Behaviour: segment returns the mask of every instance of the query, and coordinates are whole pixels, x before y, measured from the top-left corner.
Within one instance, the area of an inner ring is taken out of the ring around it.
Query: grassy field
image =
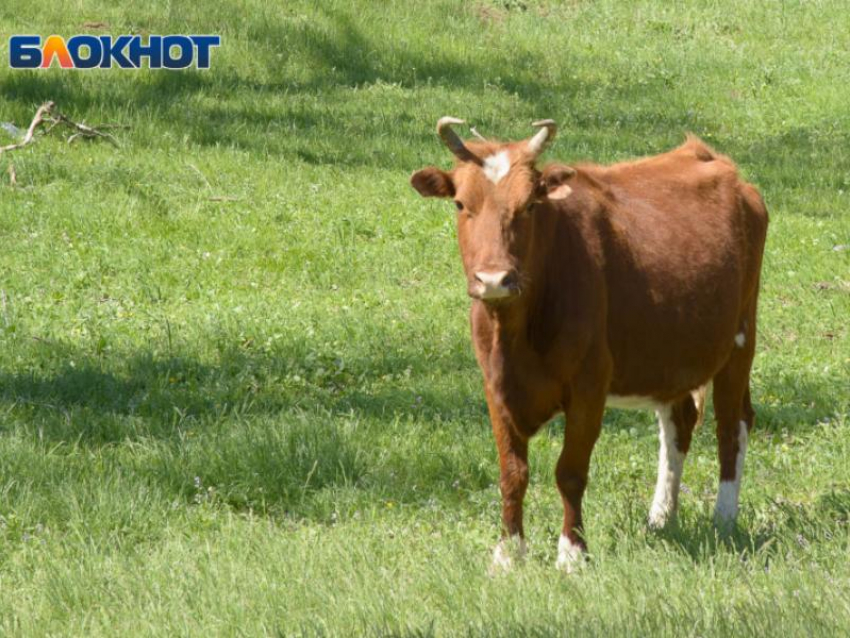
[[[77,121],[122,123],[119,148],[98,142],[66,144],[57,132],[0,159],[0,636],[458,635],[705,636],[846,635],[850,629],[850,22],[840,1],[656,1],[297,2],[153,0],[146,3],[54,1],[0,6],[0,120],[25,128],[38,105],[48,99]],[[504,578],[487,577],[490,550],[499,533],[497,463],[479,377],[469,342],[466,298],[450,203],[422,200],[407,183],[413,169],[450,161],[432,130],[439,115],[464,116],[486,134],[510,139],[529,136],[533,119],[553,117],[562,127],[548,158],[607,162],[667,150],[691,130],[736,159],[746,177],[761,187],[771,212],[753,387],[757,416],[745,473],[739,526],[730,539],[718,539],[710,520],[718,473],[712,424],[700,429],[686,465],[680,519],[674,529],[650,534],[645,523],[655,478],[658,433],[651,414],[610,410],[595,453],[585,510],[593,563],[569,578],[553,568],[562,513],[552,474],[561,439],[557,421],[532,442],[527,522],[531,554],[525,566]],[[210,72],[9,70],[8,34],[221,33]],[[8,186],[8,164],[15,164],[18,186]]]

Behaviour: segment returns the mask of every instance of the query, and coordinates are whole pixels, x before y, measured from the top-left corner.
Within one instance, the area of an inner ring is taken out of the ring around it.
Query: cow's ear
[[[540,195],[551,200],[561,200],[565,199],[572,193],[572,189],[567,182],[576,174],[575,169],[567,166],[553,166],[545,169],[541,177],[539,188]]]
[[[455,193],[455,188],[452,180],[450,174],[435,167],[427,167],[413,174],[410,181],[412,186],[424,197],[453,197]]]

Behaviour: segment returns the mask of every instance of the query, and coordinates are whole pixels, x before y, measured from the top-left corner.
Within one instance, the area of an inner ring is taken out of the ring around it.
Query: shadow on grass
[[[703,562],[723,551],[730,551],[739,555],[742,560],[760,560],[767,570],[773,557],[786,555],[789,544],[803,549],[813,543],[831,538],[835,533],[843,533],[843,529],[850,523],[850,489],[845,488],[833,490],[822,495],[813,504],[805,505],[776,499],[769,503],[769,524],[756,518],[749,529],[739,524],[725,533],[721,533],[708,521],[691,519],[654,533],[651,537],[670,545],[689,557],[695,562]]]
[[[456,389],[440,380],[446,374],[477,374],[473,363],[459,353],[450,359],[424,363],[418,353],[406,350],[388,354],[384,345],[375,344],[379,357],[341,361],[329,355],[315,354],[308,344],[293,343],[272,352],[245,350],[244,345],[223,346],[216,364],[206,364],[191,356],[156,357],[144,352],[99,359],[85,355],[68,344],[53,344],[51,355],[41,359],[48,372],[17,373],[0,371],[0,409],[6,414],[5,421],[39,441],[95,451],[150,449],[152,461],[138,471],[188,500],[195,498],[194,476],[215,487],[230,506],[258,511],[291,513],[320,519],[331,514],[327,501],[318,514],[314,501],[322,491],[362,490],[364,498],[377,493],[396,502],[418,503],[435,495],[487,488],[496,477],[497,464],[482,466],[480,455],[461,453],[448,441],[455,440],[461,447],[479,446],[482,454],[492,453],[485,403],[477,383]],[[818,415],[810,414],[801,424],[795,407],[757,406],[761,427],[778,427],[792,419],[798,432],[815,427]],[[830,389],[810,379],[797,387],[826,411],[836,409]],[[706,530],[686,528],[679,540],[691,552],[709,542]],[[632,428],[636,418],[627,412],[615,412],[606,418],[606,428]],[[850,499],[838,494],[833,507],[850,507]],[[741,537],[742,544],[765,543],[765,538]],[[654,430],[641,428],[639,436],[655,437]]]
[[[112,109],[132,106],[149,107],[161,106],[191,94],[220,89],[236,92],[276,94],[291,91],[318,93],[334,88],[354,88],[378,82],[398,84],[410,87],[425,81],[457,89],[479,89],[496,75],[505,89],[532,98],[563,99],[564,86],[557,86],[525,73],[520,78],[517,69],[535,70],[539,67],[531,52],[515,51],[494,60],[457,59],[439,51],[433,51],[427,56],[411,49],[407,43],[388,39],[349,12],[329,7],[316,7],[325,20],[301,24],[281,17],[247,25],[244,37],[257,44],[257,55],[269,54],[272,73],[268,80],[259,81],[244,77],[231,67],[217,66],[208,72],[184,71],[178,73],[137,73],[134,78],[111,78],[109,83],[93,84],[78,75],[65,73],[23,72],[8,75],[0,84],[6,98],[18,102],[32,103],[48,99],[85,111],[101,106]],[[307,79],[286,74],[286,62],[292,60],[310,71]]]
[[[476,56],[471,50],[448,51],[384,34],[363,16],[339,8],[316,6],[317,15],[296,20],[284,10],[245,23],[239,36],[256,44],[257,63],[266,73],[257,77],[222,63],[208,71],[116,73],[93,82],[86,74],[48,71],[6,73],[0,80],[2,100],[12,103],[19,126],[25,125],[37,104],[52,98],[71,116],[95,123],[103,119],[153,121],[158,129],[174,131],[203,147],[233,147],[259,153],[295,157],[312,164],[355,165],[416,168],[419,149],[438,149],[432,127],[440,113],[434,113],[425,121],[410,111],[422,100],[412,89],[435,86],[442,89],[449,102],[472,95],[492,103],[494,91],[503,93],[509,103],[518,100],[539,115],[563,120],[567,113],[576,139],[604,141],[609,147],[623,149],[617,138],[626,136],[631,154],[658,152],[657,139],[678,143],[687,130],[718,130],[718,123],[697,115],[672,111],[663,98],[676,88],[677,79],[659,74],[635,78],[627,58],[614,70],[617,81],[602,85],[588,83],[569,70],[599,63],[590,53],[558,60],[561,67],[541,69],[544,52],[513,46],[487,56]],[[764,139],[732,138],[718,141],[718,146],[749,170],[770,199],[771,191],[799,187],[833,191],[849,189],[850,135],[842,122],[823,120]],[[391,94],[380,108],[374,108],[375,97],[359,89],[380,84],[397,86],[409,93]],[[445,25],[459,37],[509,38],[511,34],[479,31],[460,20],[459,26]],[[410,10],[421,22],[434,18],[427,8]],[[836,211],[817,211],[801,199],[802,213],[815,216]],[[470,103],[469,113],[454,113],[475,118],[477,108]],[[387,142],[388,130],[404,143]],[[559,156],[569,156],[569,148],[555,147]],[[150,130],[138,134],[150,145]],[[230,10],[239,15],[241,10],[234,4]]]
[[[126,432],[105,430],[98,433],[67,430],[67,413],[86,411],[92,416],[136,419],[150,423],[144,435],[167,439],[174,435],[174,428],[182,421],[214,421],[236,416],[276,416],[283,412],[310,410],[318,405],[329,416],[354,416],[365,419],[424,418],[450,421],[472,416],[486,416],[483,402],[450,390],[436,391],[429,380],[418,386],[412,369],[426,369],[421,358],[409,352],[383,353],[369,360],[345,359],[310,349],[309,344],[299,344],[270,351],[248,351],[237,343],[220,353],[217,364],[203,363],[191,356],[156,357],[145,352],[100,359],[88,356],[68,345],[52,343],[53,356],[59,355],[56,368],[47,373],[0,373],[0,402],[28,409],[35,415],[57,417],[53,423],[47,417],[40,435],[96,445],[126,440]],[[463,362],[453,360],[448,364],[455,369],[463,368]]]
[[[463,353],[431,363],[408,351],[387,352],[383,345],[375,345],[381,356],[370,359],[343,358],[311,349],[310,344],[291,344],[272,351],[246,349],[244,344],[223,345],[216,364],[203,363],[191,355],[157,356],[143,352],[101,359],[87,355],[67,344],[51,344],[51,355],[58,363],[49,373],[0,373],[0,402],[28,408],[33,414],[45,417],[40,436],[99,445],[125,440],[128,434],[118,425],[100,430],[68,429],[67,413],[76,412],[103,419],[111,415],[118,420],[128,417],[147,424],[143,435],[168,439],[182,420],[215,421],[235,416],[274,416],[289,410],[310,410],[319,405],[327,414],[379,420],[406,419],[487,422],[486,406],[478,382],[472,384],[474,394],[464,389],[435,388],[432,380],[417,381],[423,373],[454,372],[479,376],[473,361]],[[792,384],[786,379],[761,379],[760,393],[784,398],[781,404],[755,404],[758,429],[777,433],[787,428],[802,433],[847,407],[830,384],[817,378],[794,379]],[[604,427],[610,431],[628,430],[655,417],[631,411],[607,410]],[[562,417],[548,425],[553,435],[562,431]],[[709,408],[704,427],[713,428],[713,411]]]
[[[233,508],[321,517],[332,514],[325,506],[318,515],[312,502],[325,490],[351,489],[380,494],[396,502],[422,501],[432,495],[421,488],[428,483],[438,492],[457,492],[456,481],[478,490],[491,479],[483,475],[478,460],[436,445],[417,446],[415,437],[432,440],[444,426],[471,436],[487,437],[489,430],[482,398],[471,399],[425,376],[416,381],[423,366],[420,354],[385,352],[371,360],[341,360],[312,351],[308,344],[294,344],[269,352],[246,352],[242,346],[226,347],[213,365],[189,356],[154,357],[144,352],[98,359],[84,354],[67,344],[53,343],[43,372],[19,373],[0,371],[0,431],[13,431],[53,450],[80,450],[117,455],[136,467],[134,471],[190,502],[197,497],[194,480],[217,487],[219,495]],[[132,461],[132,450],[148,450],[148,460],[137,467]],[[63,463],[61,451],[50,462]],[[448,367],[463,365],[452,360]]]
[[[848,410],[847,401],[829,381],[811,378],[780,379],[761,379],[760,392],[768,396],[781,397],[780,401],[765,403],[754,400],[756,419],[756,432],[782,433],[786,431],[797,433],[804,433],[815,428],[820,421],[833,418],[838,413]],[[626,431],[654,422],[656,416],[648,411],[640,413],[629,410],[614,410],[608,409],[605,416],[605,428],[611,431]],[[713,431],[716,425],[712,403],[710,398],[702,427]],[[656,436],[656,429],[644,433],[650,436]]]
[[[390,84],[406,91],[423,86],[443,87],[447,97],[467,92],[492,100],[494,90],[528,105],[538,114],[563,119],[565,112],[577,119],[578,130],[615,137],[623,121],[628,129],[663,134],[678,130],[677,143],[685,131],[699,127],[688,114],[669,114],[660,102],[657,107],[646,101],[670,88],[662,77],[614,83],[590,114],[577,107],[583,95],[598,93],[600,87],[586,84],[569,73],[542,75],[537,53],[513,47],[501,55],[480,57],[414,49],[404,42],[383,37],[347,11],[319,7],[325,24],[298,24],[280,17],[249,26],[248,35],[259,44],[260,55],[269,55],[267,80],[245,77],[237,68],[221,66],[209,71],[119,73],[95,84],[81,74],[54,72],[15,72],[0,79],[0,94],[15,106],[22,125],[37,104],[52,99],[70,116],[96,123],[100,120],[129,118],[144,127],[147,120],[155,120],[157,128],[177,131],[203,147],[225,146],[266,154],[295,156],[311,164],[396,166],[403,162],[389,147],[413,156],[409,149],[438,148],[432,128],[440,112],[423,121],[411,113],[416,93],[389,95],[386,108],[370,108],[375,98],[351,89]],[[291,73],[285,61],[297,59],[299,69],[310,69],[307,78]],[[618,110],[620,104],[644,103],[640,112],[624,114]],[[405,142],[401,145],[384,141],[389,130]],[[563,60],[564,68],[594,62],[587,60]],[[475,117],[476,106],[470,105],[470,113],[458,114]]]

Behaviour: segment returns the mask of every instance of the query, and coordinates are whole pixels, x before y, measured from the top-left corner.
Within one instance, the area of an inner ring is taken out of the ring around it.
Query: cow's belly
[[[706,298],[700,302],[693,299],[671,308],[669,313],[647,312],[642,315],[615,319],[615,324],[609,332],[608,343],[613,362],[613,373],[610,394],[620,398],[613,401],[636,404],[638,397],[665,401],[679,397],[709,381],[725,363],[733,348],[740,347],[741,330],[738,303],[731,300],[716,302]]]

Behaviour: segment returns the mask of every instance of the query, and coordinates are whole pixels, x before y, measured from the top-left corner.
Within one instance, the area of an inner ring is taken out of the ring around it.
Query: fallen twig
[[[10,186],[15,187],[17,183],[17,178],[15,169],[13,164],[10,163],[8,171],[9,175],[10,182]]]
[[[55,127],[63,125],[76,130],[68,139],[68,144],[80,137],[89,139],[94,138],[103,138],[118,147],[118,142],[112,134],[104,132],[99,129],[108,128],[125,128],[125,125],[105,125],[98,127],[92,127],[72,120],[56,110],[54,101],[48,101],[39,107],[23,139],[15,143],[0,147],[0,155],[5,152],[20,149],[34,141],[36,129],[46,122],[49,126],[44,133],[49,134]],[[13,167],[10,171],[10,177],[14,183],[13,169]]]
[[[105,139],[115,146],[119,146],[117,140],[110,133],[106,133],[87,125],[75,122],[61,113],[55,113],[52,118],[55,124],[63,124],[75,129],[77,132],[71,135],[67,141],[69,144],[79,137],[90,138],[100,137]]]
[[[43,104],[37,111],[23,139],[19,142],[0,147],[0,154],[9,151],[18,149],[30,144],[33,140],[36,128],[45,121],[45,116],[51,113],[55,106],[54,102],[50,101]]]

